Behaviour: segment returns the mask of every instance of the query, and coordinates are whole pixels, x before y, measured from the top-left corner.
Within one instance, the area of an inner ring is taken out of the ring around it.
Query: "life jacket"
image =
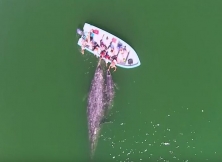
[[[112,42],[115,43],[116,43],[116,38],[112,38]]]
[[[105,50],[104,49],[103,52],[102,50],[100,54],[103,58],[106,54]]]
[[[108,52],[106,52],[105,58],[108,59],[110,59],[110,55],[109,57]]]
[[[95,29],[91,30],[94,32],[92,33],[99,34],[99,30]]]

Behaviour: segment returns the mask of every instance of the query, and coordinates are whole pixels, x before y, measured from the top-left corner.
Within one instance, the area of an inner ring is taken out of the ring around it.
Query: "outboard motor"
[[[128,60],[128,64],[131,65],[133,64],[133,59],[131,58],[129,59]]]
[[[77,29],[77,35],[78,33],[81,37],[83,35],[83,31],[79,29]]]

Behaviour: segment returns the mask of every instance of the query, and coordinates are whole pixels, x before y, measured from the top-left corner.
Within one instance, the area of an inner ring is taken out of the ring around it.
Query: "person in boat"
[[[105,44],[103,40],[104,34],[102,38],[100,41],[100,47],[105,50],[107,50],[107,46]],[[108,39],[108,38],[109,37],[105,38]]]
[[[86,36],[84,35],[83,34],[82,39],[81,52],[83,55],[84,53],[84,51],[86,46],[88,42],[88,40]]]
[[[111,57],[112,60],[110,65],[108,69],[109,72],[110,68],[115,68],[114,71],[115,72],[117,68],[116,66],[117,62],[117,55],[115,55]]]
[[[82,44],[81,49],[81,53],[84,54],[85,46],[86,45]]]
[[[105,57],[105,59],[110,60],[110,57],[107,50]]]
[[[126,51],[126,46],[124,46],[122,50],[124,51],[122,52],[126,52],[127,50]]]
[[[124,47],[120,49],[120,53],[123,54],[125,54],[127,52],[126,47],[125,45]]]
[[[100,41],[100,47],[105,50],[107,49],[107,48],[102,39]]]
[[[107,49],[108,50],[110,48],[112,52],[114,49],[114,45],[112,43],[112,41],[111,41]]]
[[[106,59],[104,59],[106,63],[106,67],[108,63],[108,60],[110,60],[110,55],[109,57],[108,51],[107,51],[104,57]]]
[[[91,43],[93,41],[94,33],[92,28],[91,31],[89,33],[89,39]]]
[[[101,60],[103,58],[105,58],[106,52],[107,51],[103,50],[100,52],[100,56]]]
[[[112,41],[111,40],[110,44],[107,49],[109,51],[110,55],[110,56],[114,56],[115,54],[115,48]]]
[[[106,67],[108,63],[108,60],[110,60],[110,55],[109,57],[108,51],[102,50],[100,53],[100,60],[103,59],[106,63]]]
[[[92,44],[93,40],[93,38],[94,34],[92,29],[86,36],[85,32],[82,36],[82,42],[81,49],[81,53],[84,54],[84,51],[87,45],[89,45],[90,41]]]
[[[97,50],[97,52],[99,47],[100,49],[100,47],[96,41],[92,41],[92,51]]]
[[[122,48],[122,43],[120,42],[118,42],[117,47],[118,51],[121,51],[123,47]]]

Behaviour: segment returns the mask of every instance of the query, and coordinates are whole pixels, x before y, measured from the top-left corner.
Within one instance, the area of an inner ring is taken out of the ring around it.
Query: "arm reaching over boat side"
[[[84,51],[87,44],[87,41],[86,40],[82,40],[81,53],[84,54]]]
[[[108,69],[109,72],[110,70],[110,68],[114,68],[114,71],[112,72],[115,72],[117,68],[116,65],[117,61],[116,63],[116,60],[113,60],[110,65]]]

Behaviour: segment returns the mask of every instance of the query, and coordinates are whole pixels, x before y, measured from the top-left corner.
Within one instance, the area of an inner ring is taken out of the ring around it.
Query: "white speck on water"
[[[146,135],[149,135],[147,132]]]
[[[185,162],[188,162],[188,160],[185,160]]]
[[[176,139],[173,139],[174,142],[176,142]]]
[[[160,124],[158,124],[155,126],[160,126]]]
[[[170,131],[169,127],[168,129],[167,127],[167,131]]]
[[[173,154],[173,151],[169,151],[170,154]]]
[[[189,109],[188,107],[187,110]]]
[[[116,156],[113,156],[113,160],[115,157]]]
[[[148,150],[146,149],[143,151],[146,152]]]
[[[119,124],[122,125],[123,125],[123,123]]]
[[[192,138],[192,140],[193,140],[193,139]]]
[[[204,112],[204,110],[201,111]]]
[[[175,147],[178,148],[179,148],[179,146]]]
[[[170,116],[169,114],[168,117]]]
[[[170,143],[164,142],[161,144],[166,146],[171,144]]]

